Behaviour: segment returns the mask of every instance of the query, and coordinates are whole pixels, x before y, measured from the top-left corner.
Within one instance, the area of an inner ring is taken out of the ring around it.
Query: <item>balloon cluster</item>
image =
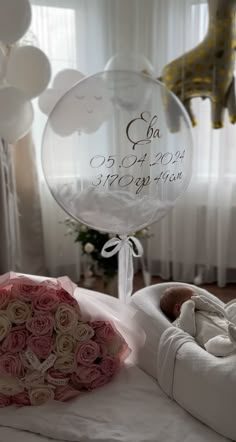
[[[46,55],[38,48],[30,45],[22,46],[15,44],[22,38],[29,27],[31,22],[31,8],[29,0],[2,0],[0,3],[0,41],[2,44],[0,50],[0,137],[10,143],[14,143],[21,138],[30,130],[33,120],[33,108],[30,100],[40,95],[46,88],[49,82],[51,75],[51,69],[49,61]]]

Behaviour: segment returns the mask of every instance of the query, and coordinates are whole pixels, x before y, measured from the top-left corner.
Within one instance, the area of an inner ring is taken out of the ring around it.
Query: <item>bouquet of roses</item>
[[[78,303],[73,296],[73,291],[75,287],[68,278],[62,278],[49,280],[43,279],[39,282],[37,278],[16,274],[11,272],[0,277],[0,407],[16,404],[21,405],[40,405],[51,399],[65,401],[104,385],[116,374],[128,352],[128,346],[111,321],[93,320],[82,314]]]

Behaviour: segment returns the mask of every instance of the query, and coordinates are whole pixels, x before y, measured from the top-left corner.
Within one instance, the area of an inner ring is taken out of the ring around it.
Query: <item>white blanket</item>
[[[232,322],[227,319],[225,308],[220,307],[210,299],[208,300],[206,296],[200,295],[196,295],[182,304],[180,314],[173,324],[189,334],[195,338],[198,344],[204,348],[210,353],[216,356],[221,357],[226,356],[236,351],[236,328]]]
[[[225,313],[227,318],[236,325],[236,299],[231,300],[233,301],[228,302],[225,306]]]
[[[61,441],[72,442],[177,442],[226,442],[227,439],[217,434],[192,417],[162,392],[154,380],[136,367],[127,366],[113,382],[100,389],[87,394],[69,403],[59,403],[53,402],[40,407],[10,408],[0,409],[0,442],[48,442],[50,437],[55,442]],[[17,429],[22,431],[11,430],[10,428]]]

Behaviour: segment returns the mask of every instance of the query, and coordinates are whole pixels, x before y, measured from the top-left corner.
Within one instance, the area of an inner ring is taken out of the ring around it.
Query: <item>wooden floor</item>
[[[219,287],[215,284],[206,284],[206,285],[199,286],[203,288],[204,288],[218,297],[223,301],[227,303],[228,302],[233,299],[236,298],[236,284],[228,284],[226,287],[222,288]],[[141,273],[139,273],[135,275],[134,280],[134,287],[133,292],[135,292],[140,289],[144,287],[143,279]],[[105,292],[102,280],[97,279],[91,289],[94,290],[101,292]],[[152,277],[151,285],[152,284],[156,284],[164,282],[167,282],[158,277]],[[83,281],[81,281],[78,285],[83,288]]]

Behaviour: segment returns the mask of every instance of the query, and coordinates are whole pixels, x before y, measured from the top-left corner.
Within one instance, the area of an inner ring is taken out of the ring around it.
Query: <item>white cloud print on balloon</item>
[[[61,137],[66,137],[71,135],[76,132],[82,132],[88,134],[97,131],[102,124],[110,117],[113,110],[111,103],[111,93],[104,82],[103,78],[98,78],[96,75],[91,77],[89,83],[83,81],[80,85],[78,94],[77,83],[86,78],[84,74],[74,69],[66,69],[59,72],[53,80],[52,87],[46,90],[39,98],[38,104],[41,111],[47,115],[50,115],[50,124],[54,132]],[[63,98],[63,102],[59,103],[61,98]],[[59,104],[54,112],[56,104]]]
[[[26,135],[31,128],[34,116],[33,107],[31,101],[33,98],[37,97],[47,88],[51,75],[51,68],[49,60],[42,50],[31,45],[24,46],[18,41],[26,34],[31,22],[31,6],[28,0],[1,0],[0,5],[0,137],[9,143],[14,143]]]

